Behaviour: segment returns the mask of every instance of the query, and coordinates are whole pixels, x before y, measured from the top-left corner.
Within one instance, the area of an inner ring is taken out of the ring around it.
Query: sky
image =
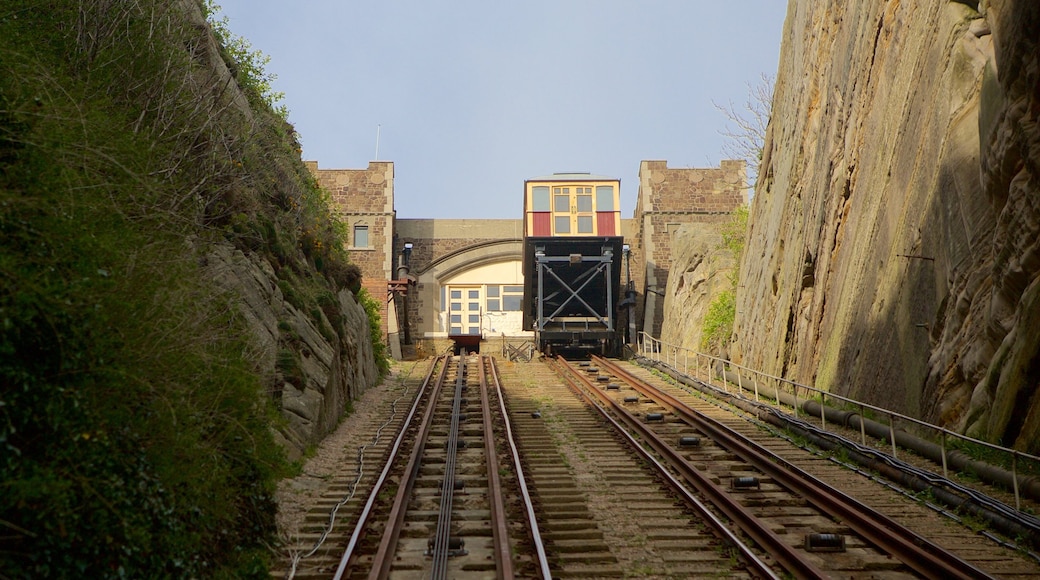
[[[762,75],[776,75],[786,0],[528,0],[513,3],[469,0],[299,0],[217,0],[233,31],[271,58],[265,69],[277,77],[272,88],[281,92],[303,147],[303,157],[326,169],[365,169],[371,160],[393,161],[395,206],[398,218],[521,218],[523,180],[559,172],[587,172],[621,179],[622,217],[631,217],[638,189],[638,171],[641,160],[666,160],[669,167],[713,167],[723,158],[724,132],[731,123],[715,104],[739,111]]]

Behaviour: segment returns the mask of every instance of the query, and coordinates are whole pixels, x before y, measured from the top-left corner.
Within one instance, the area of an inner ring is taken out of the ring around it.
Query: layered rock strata
[[[207,259],[207,268],[215,281],[235,295],[235,305],[248,323],[256,350],[252,355],[267,383],[276,386],[271,390],[287,422],[276,435],[292,459],[300,457],[309,446],[316,444],[335,429],[349,404],[378,381],[379,374],[374,357],[367,314],[349,290],[341,290],[337,296],[340,320],[332,321],[320,310],[310,313],[302,312],[285,299],[273,267],[265,258],[257,254],[246,254],[229,244],[218,244],[210,249]],[[280,356],[294,362],[294,372],[287,373],[277,368]]]
[[[976,2],[830,1],[792,0],[788,7],[771,121],[753,207],[737,305],[733,356],[745,364],[946,425],[971,434],[1036,452],[1040,446],[1038,413],[1040,286],[1038,169],[1040,165],[1040,4],[1027,0]]]

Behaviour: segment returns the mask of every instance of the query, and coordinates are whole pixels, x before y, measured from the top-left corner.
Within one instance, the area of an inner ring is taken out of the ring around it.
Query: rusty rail
[[[540,573],[543,579],[548,580],[552,578],[547,555],[538,525],[533,503],[526,480],[519,453],[508,416],[497,368],[493,360],[489,356],[488,361],[489,372],[498,398],[501,414],[503,418],[506,440],[509,446],[528,526],[531,537],[535,550],[535,555]]]
[[[668,468],[646,451],[640,442],[636,439],[603,408],[590,397],[589,393],[593,394],[621,417],[627,427],[635,431],[671,464],[692,485],[707,496],[711,502],[736,523],[740,529],[776,558],[783,568],[798,578],[822,579],[828,576],[782,540],[760,520],[711,481],[704,477],[666,443],[623,408],[607,397],[584,376],[560,357],[550,363],[575,393],[585,401],[615,428],[616,432],[624,438],[632,449],[650,463],[658,473],[717,534],[739,551],[742,558],[755,575],[766,578],[781,578],[760,558],[720,519],[684,485],[672,475]],[[581,382],[582,388],[575,381]]]
[[[487,384],[487,356],[480,358],[480,384],[486,463],[488,482],[488,498],[490,506],[491,520],[495,555],[498,562],[497,575],[498,579],[510,579],[514,577],[511,552],[509,543],[508,524],[504,503],[501,479],[493,434],[493,422]]]
[[[395,441],[383,470],[372,490],[363,509],[334,576],[334,580],[341,580],[347,568],[355,557],[355,552],[367,529],[377,497],[385,485],[410,426],[417,412],[420,402],[424,400],[430,402],[423,419],[423,425],[419,427],[420,433],[428,430],[436,399],[443,384],[448,369],[448,356],[441,356],[434,360],[419,392],[404,422],[405,428],[401,430]],[[421,452],[421,445],[414,446],[408,473],[417,468],[416,456]],[[431,384],[431,380],[439,362],[442,366],[435,383]],[[392,515],[399,520],[403,519],[404,509]],[[398,498],[402,495],[405,486],[403,483],[398,490]],[[395,544],[399,535],[399,528],[392,539]],[[382,538],[387,541],[389,533]],[[429,396],[423,396],[429,390]]]
[[[956,578],[992,578],[988,574],[895,521],[844,493],[827,485],[811,475],[716,421],[694,411],[674,397],[635,377],[614,363],[603,358],[593,357],[594,362],[602,366],[636,390],[654,400],[708,435],[717,443],[756,467],[781,485],[798,494],[832,517],[842,522],[868,541],[899,560],[924,577],[941,579]]]

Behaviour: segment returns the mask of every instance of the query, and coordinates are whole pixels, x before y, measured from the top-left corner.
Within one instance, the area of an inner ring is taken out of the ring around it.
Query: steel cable
[[[391,403],[391,411],[386,421],[379,426],[374,437],[370,443],[359,446],[356,458],[357,462],[356,476],[349,486],[347,495],[342,498],[330,511],[329,518],[322,531],[311,550],[304,554],[292,554],[290,560],[290,569],[286,575],[286,580],[293,580],[301,560],[313,556],[322,546],[334,527],[338,510],[352,499],[364,474],[364,454],[366,449],[376,445],[380,441],[384,429],[390,425],[397,417],[397,404],[406,397],[411,389],[406,388],[399,397]],[[417,362],[410,367],[402,380],[407,380],[418,363]]]
[[[460,413],[461,409],[462,390],[466,382],[466,360],[464,355],[459,358],[456,382],[452,406],[451,425],[447,443],[444,478],[442,483],[440,508],[437,529],[432,550],[433,562],[431,572],[431,578],[435,579],[446,578],[454,488],[454,479],[457,451]]]

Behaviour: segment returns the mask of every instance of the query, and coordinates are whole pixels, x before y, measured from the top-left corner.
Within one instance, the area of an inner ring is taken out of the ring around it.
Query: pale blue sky
[[[775,75],[786,5],[785,0],[732,0],[724,3],[693,0],[530,0],[516,3],[416,0],[359,2],[348,0],[218,0],[234,31],[272,58],[267,70],[277,75],[274,88],[285,93],[291,121],[300,135],[305,159],[318,161],[321,168],[363,168],[377,156],[395,164],[395,205],[399,218],[520,218],[524,179],[559,172],[586,171],[621,179],[623,217],[630,217],[635,204],[640,160],[665,159],[671,167],[707,167],[719,163],[727,120],[712,103],[741,105],[762,73]]]

